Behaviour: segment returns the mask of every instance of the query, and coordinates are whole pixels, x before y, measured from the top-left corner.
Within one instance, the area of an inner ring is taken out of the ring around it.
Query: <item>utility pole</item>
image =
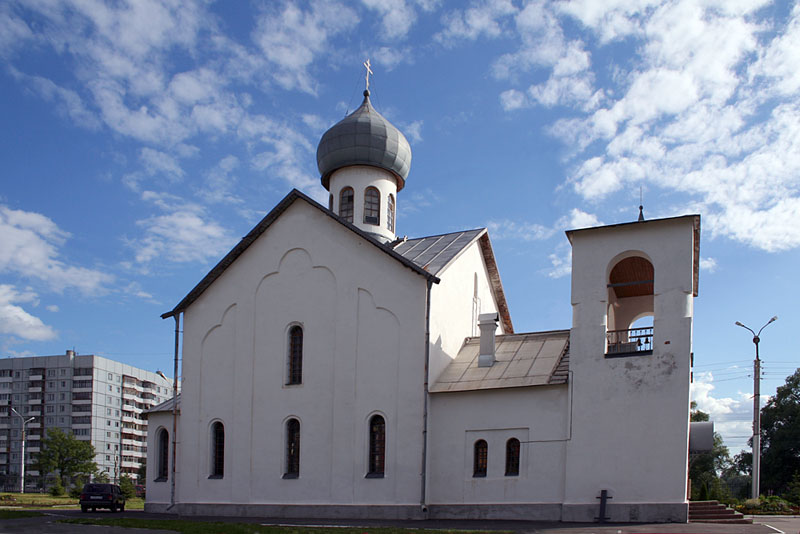
[[[753,342],[755,346],[754,375],[754,405],[753,426],[752,459],[752,487],[751,498],[755,499],[759,499],[760,493],[760,389],[760,361],[759,350],[760,334],[766,326],[777,320],[778,316],[773,316],[757,333],[737,320],[735,324],[748,330],[753,334]]]
[[[21,457],[20,480],[20,493],[24,493],[25,489],[25,466],[26,430],[26,425],[35,419],[35,417],[31,417],[27,420],[12,406],[11,411],[19,417],[21,422]]]

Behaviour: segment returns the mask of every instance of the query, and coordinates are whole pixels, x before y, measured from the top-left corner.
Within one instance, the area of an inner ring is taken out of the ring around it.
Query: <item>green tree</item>
[[[127,474],[123,474],[120,478],[119,486],[122,493],[126,499],[132,499],[135,495],[135,487],[132,478]]]
[[[775,396],[771,397],[761,411],[761,438],[762,443],[761,460],[761,492],[772,491],[779,494],[786,492],[794,474],[800,472],[800,367],[786,379],[786,383],[778,388]]]
[[[690,459],[689,475],[692,485],[692,499],[697,500],[706,500],[710,498],[724,500],[729,496],[725,486],[720,481],[720,476],[730,468],[731,461],[728,449],[724,444],[722,436],[715,432],[713,447],[711,451],[693,455]],[[691,404],[690,421],[695,422],[704,422],[709,420],[709,415],[697,409],[697,404],[693,400]]]
[[[41,474],[56,472],[61,480],[70,485],[77,475],[88,475],[96,472],[97,468],[94,458],[95,454],[94,447],[88,442],[76,439],[71,433],[66,433],[56,427],[47,430],[47,435],[42,441],[42,450],[38,455],[37,468]]]

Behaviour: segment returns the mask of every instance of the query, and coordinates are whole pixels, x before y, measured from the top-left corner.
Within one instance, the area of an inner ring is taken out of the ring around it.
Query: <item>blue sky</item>
[[[175,305],[241,236],[294,187],[324,201],[315,160],[316,144],[324,131],[361,103],[364,59],[372,60],[372,104],[407,135],[413,150],[411,173],[398,199],[398,232],[412,237],[488,226],[517,332],[570,327],[569,247],[564,229],[635,220],[641,188],[647,218],[696,213],[702,214],[700,295],[695,301],[695,399],[713,418],[734,453],[750,435],[753,347],[749,333],[733,324],[737,320],[757,329],[775,314],[780,317],[762,335],[763,392],[770,395],[800,363],[794,333],[800,322],[797,270],[800,250],[800,7],[794,3],[757,0],[470,1],[408,0],[226,2],[182,1],[9,1],[0,4],[0,174],[0,353],[5,356],[59,354],[70,348],[170,372],[173,323],[158,316]]]

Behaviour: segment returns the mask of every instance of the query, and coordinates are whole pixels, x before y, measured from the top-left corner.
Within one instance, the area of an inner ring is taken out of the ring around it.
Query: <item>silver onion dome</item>
[[[360,107],[330,128],[322,137],[317,148],[317,162],[323,186],[328,190],[330,176],[335,170],[352,165],[366,165],[382,168],[394,174],[397,179],[397,191],[401,190],[410,169],[411,157],[411,150],[408,142],[402,133],[372,107],[369,98],[370,93],[367,89],[364,93],[364,100]]]

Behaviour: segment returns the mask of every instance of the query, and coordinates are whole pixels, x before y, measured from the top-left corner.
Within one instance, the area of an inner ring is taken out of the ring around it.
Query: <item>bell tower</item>
[[[689,409],[689,392],[692,352],[693,297],[697,295],[699,255],[700,215],[691,215],[567,231],[572,248],[572,291],[573,323],[570,336],[570,362],[573,397],[572,439],[568,442],[563,521],[593,521],[597,513],[603,489],[608,497],[606,514],[610,521],[686,521],[688,516],[687,489]]]

